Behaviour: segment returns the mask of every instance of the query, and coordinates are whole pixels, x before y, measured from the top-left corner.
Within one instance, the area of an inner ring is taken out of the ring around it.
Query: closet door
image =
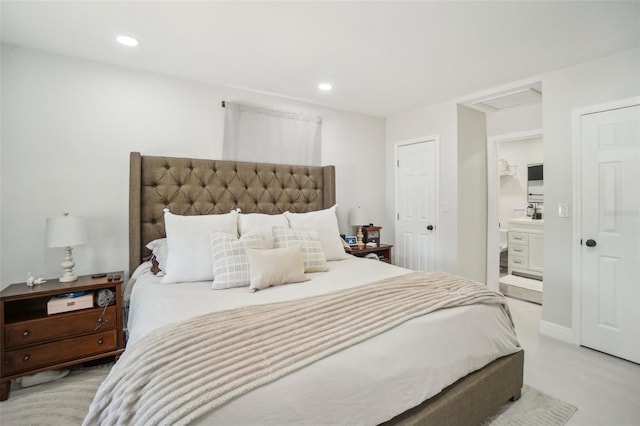
[[[396,154],[397,158],[396,191],[397,196],[396,215],[396,238],[394,263],[409,269],[423,271],[434,271],[436,263],[436,206],[437,202],[436,193],[437,182],[436,169],[436,144],[433,140],[398,145]]]
[[[640,310],[637,305],[640,300],[640,105],[631,106],[581,116],[581,156],[582,238],[581,255],[582,271],[581,344],[640,364]]]

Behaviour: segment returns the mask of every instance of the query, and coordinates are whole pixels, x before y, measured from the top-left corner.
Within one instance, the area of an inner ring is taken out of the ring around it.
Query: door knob
[[[586,242],[586,246],[589,247],[594,247],[598,244],[597,243],[596,241],[592,239],[588,239]]]
[[[427,227],[427,231],[428,230],[430,231],[434,229],[433,225],[428,225]]]

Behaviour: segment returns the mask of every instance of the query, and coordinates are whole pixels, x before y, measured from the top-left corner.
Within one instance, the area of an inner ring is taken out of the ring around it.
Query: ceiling
[[[391,1],[363,2],[300,1],[296,2],[130,1],[36,2],[2,0],[1,5],[1,39],[5,42],[103,62],[206,82],[270,93],[353,111],[384,117],[424,105],[458,98],[504,84],[533,77],[587,60],[616,53],[639,45],[640,2],[594,1],[529,2],[515,1],[490,2],[486,1],[412,2]],[[137,48],[127,48],[114,42],[116,34],[129,34],[141,40]],[[332,82],[333,91],[319,92],[316,85],[324,81]]]

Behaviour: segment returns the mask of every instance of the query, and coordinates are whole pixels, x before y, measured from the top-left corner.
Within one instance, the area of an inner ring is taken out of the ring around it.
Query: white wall
[[[513,169],[514,176],[500,176],[499,209],[499,220],[501,228],[508,228],[508,220],[517,217],[525,216],[525,209],[527,205],[527,165],[534,163],[543,163],[543,144],[542,139],[538,138],[531,139],[503,142],[498,144],[498,159],[505,159]],[[514,211],[517,209],[521,211]]]
[[[440,141],[440,183],[439,202],[440,208],[439,219],[440,223],[433,224],[437,227],[438,242],[436,265],[437,269],[457,274],[457,196],[458,192],[457,185],[458,180],[457,169],[457,108],[455,103],[449,102],[421,108],[387,118],[386,131],[386,175],[387,175],[385,200],[387,208],[386,212],[388,220],[395,225],[394,216],[395,195],[394,180],[394,146],[396,142],[437,135]]]
[[[487,118],[487,134],[494,136],[543,127],[545,176],[545,250],[544,254],[545,280],[542,319],[563,328],[572,329],[572,256],[577,244],[572,235],[573,218],[557,218],[558,203],[572,204],[572,109],[640,95],[640,50],[635,49],[623,53],[583,63],[576,66],[552,72],[542,76],[543,97],[542,106],[531,106],[530,110],[524,109],[505,112]],[[393,142],[439,133],[441,140],[441,175],[440,202],[449,202],[449,213],[441,214],[439,249],[441,261],[440,269],[451,272],[457,272],[457,223],[458,207],[456,203],[458,171],[457,156],[456,105],[453,101],[415,109],[387,119],[387,176],[393,176],[392,149]],[[387,204],[393,206],[393,182],[390,178],[387,182]]]
[[[458,105],[454,101],[421,108],[387,118],[387,177],[387,202],[392,221],[395,191],[393,178],[394,174],[393,147],[396,142],[438,135],[440,140],[439,223],[434,224],[437,229],[437,269],[466,276],[484,283],[486,278],[486,128],[484,113]]]
[[[507,109],[500,111],[486,113],[487,137],[503,135],[542,128],[542,102]],[[544,85],[543,88],[543,93],[542,97],[544,98]]]
[[[579,246],[572,236],[573,218],[557,218],[558,203],[573,204],[572,109],[579,108],[640,95],[640,49],[635,49],[630,51],[584,63],[543,76],[543,112],[544,134],[545,194],[544,286],[542,320],[572,329],[572,254]]]
[[[59,274],[62,250],[44,248],[45,217],[60,215],[65,209],[76,215],[88,216],[90,223],[90,242],[75,249],[76,273],[86,273],[127,268],[128,261],[128,153],[138,151],[150,155],[220,158],[222,151],[223,117],[222,100],[249,103],[282,110],[323,116],[322,164],[336,164],[338,214],[342,232],[351,233],[346,220],[349,209],[360,204],[367,207],[374,222],[388,228],[385,201],[380,189],[384,187],[384,119],[342,111],[287,99],[217,86],[2,44],[2,140],[0,153],[1,169],[1,285],[24,281],[29,270],[36,276],[54,277]]]
[[[484,113],[458,104],[457,109],[458,157],[458,262],[458,274],[482,282],[486,282],[487,252],[487,169],[486,140],[486,118]]]

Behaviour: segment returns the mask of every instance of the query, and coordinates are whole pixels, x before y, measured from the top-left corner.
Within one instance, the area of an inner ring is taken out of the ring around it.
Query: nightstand
[[[60,368],[109,356],[119,357],[124,352],[124,344],[121,287],[124,279],[124,271],[110,272],[107,276],[95,279],[90,276],[80,276],[77,281],[62,283],[55,279],[50,279],[45,283],[29,287],[24,283],[10,285],[0,292],[0,340],[3,344],[0,353],[0,402],[8,398],[12,379],[48,370]],[[93,307],[49,315],[47,309],[47,304],[51,298],[57,295],[81,291],[96,292],[102,289],[109,289],[115,293],[115,303],[107,306],[103,323],[98,321],[104,311],[104,307]],[[108,277],[119,276],[119,279],[109,281]]]
[[[372,253],[376,254],[381,261],[392,264],[392,249],[393,245],[385,244],[380,244],[379,246],[371,248],[363,247],[361,250],[357,247],[351,247],[352,253],[354,256],[361,257],[365,257],[369,254]]]

